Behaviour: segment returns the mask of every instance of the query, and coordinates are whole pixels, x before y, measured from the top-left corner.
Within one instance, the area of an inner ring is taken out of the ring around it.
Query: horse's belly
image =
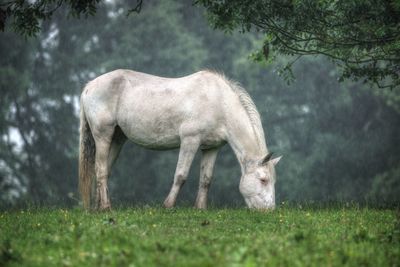
[[[167,149],[171,149],[179,147],[180,143],[179,131],[174,127],[165,127],[165,125],[152,122],[146,122],[139,120],[131,122],[133,123],[131,124],[118,123],[120,127],[129,140],[130,140],[137,144],[147,148],[154,149],[162,150]]]
[[[166,150],[180,147],[181,136],[183,129],[188,129],[184,127],[193,123],[185,121],[161,120],[155,118],[151,119],[147,117],[135,118],[131,117],[128,122],[122,120],[118,124],[128,139],[129,139],[135,143],[144,147],[157,150]],[[208,132],[205,128],[200,129],[197,127],[188,127],[192,130],[190,135],[197,135],[200,139],[200,145],[201,149],[205,149],[222,146],[225,142],[225,132],[222,130],[216,130],[213,126],[214,130]]]
[[[129,132],[123,131],[128,138],[135,143],[139,145],[149,149],[160,150],[165,150],[172,149],[180,147],[180,136],[177,134],[167,134],[165,133],[160,135],[156,135],[152,133],[148,134],[142,134],[137,131]],[[219,136],[209,136],[201,138],[200,147],[202,149],[208,149],[223,146],[227,141]]]
[[[135,143],[139,145],[149,149],[160,150],[167,150],[177,148],[180,146],[180,141],[179,136],[177,137],[173,136],[165,138],[159,139],[145,137],[141,137],[136,135],[134,136],[128,136],[129,139]]]
[[[141,146],[152,149],[159,149],[159,150],[176,148],[180,146],[179,128],[181,124],[180,120],[178,120],[168,117],[172,114],[161,113],[155,114],[148,110],[143,110],[140,112],[136,110],[134,111],[119,114],[117,123],[128,139]]]

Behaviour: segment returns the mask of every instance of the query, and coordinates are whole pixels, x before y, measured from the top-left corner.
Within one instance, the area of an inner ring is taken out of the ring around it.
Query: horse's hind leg
[[[105,126],[107,127],[102,127],[101,131],[95,131],[94,137],[96,146],[96,152],[95,165],[97,181],[96,186],[96,208],[100,210],[106,210],[111,208],[111,205],[108,194],[108,187],[107,183],[111,168],[117,157],[121,149],[127,138],[123,133],[119,126],[114,127],[112,126]]]
[[[93,131],[93,135],[95,142],[96,150],[95,161],[96,181],[96,208],[102,210],[110,209],[111,206],[108,194],[108,190],[107,181],[109,176],[110,170],[110,166],[109,159],[112,139],[114,132],[114,127],[108,126],[107,127],[103,127],[97,131]]]
[[[192,136],[188,136],[190,137],[185,137],[181,139],[181,143],[178,161],[174,177],[174,181],[169,194],[164,203],[164,207],[170,208],[174,206],[176,201],[177,196],[182,186],[186,180],[191,165],[194,157],[199,147],[200,141],[198,137]]]
[[[199,187],[197,196],[195,204],[195,207],[201,209],[205,209],[207,206],[207,195],[211,181],[214,167],[218,151],[218,149],[211,149],[207,150],[203,150],[200,167],[200,176]]]

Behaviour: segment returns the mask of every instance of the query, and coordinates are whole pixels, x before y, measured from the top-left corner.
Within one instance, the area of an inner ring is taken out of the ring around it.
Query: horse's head
[[[277,164],[281,157],[276,158],[272,159],[272,153],[270,153],[260,160],[251,162],[246,166],[245,171],[241,178],[240,183],[239,189],[245,200],[245,201],[249,208],[264,209],[271,209],[275,208],[275,170],[274,166]]]

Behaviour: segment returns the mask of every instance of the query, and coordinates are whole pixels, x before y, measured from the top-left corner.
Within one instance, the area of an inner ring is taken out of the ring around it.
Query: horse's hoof
[[[98,211],[103,212],[107,212],[111,211],[111,205],[104,205],[106,206],[102,206],[97,209]]]
[[[164,201],[164,207],[167,208],[173,208],[174,207],[174,203],[171,201],[169,201],[168,199]]]

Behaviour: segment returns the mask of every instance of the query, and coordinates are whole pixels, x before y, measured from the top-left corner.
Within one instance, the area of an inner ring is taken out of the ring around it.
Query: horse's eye
[[[263,185],[267,185],[268,181],[266,178],[261,178],[260,180],[262,184]]]

